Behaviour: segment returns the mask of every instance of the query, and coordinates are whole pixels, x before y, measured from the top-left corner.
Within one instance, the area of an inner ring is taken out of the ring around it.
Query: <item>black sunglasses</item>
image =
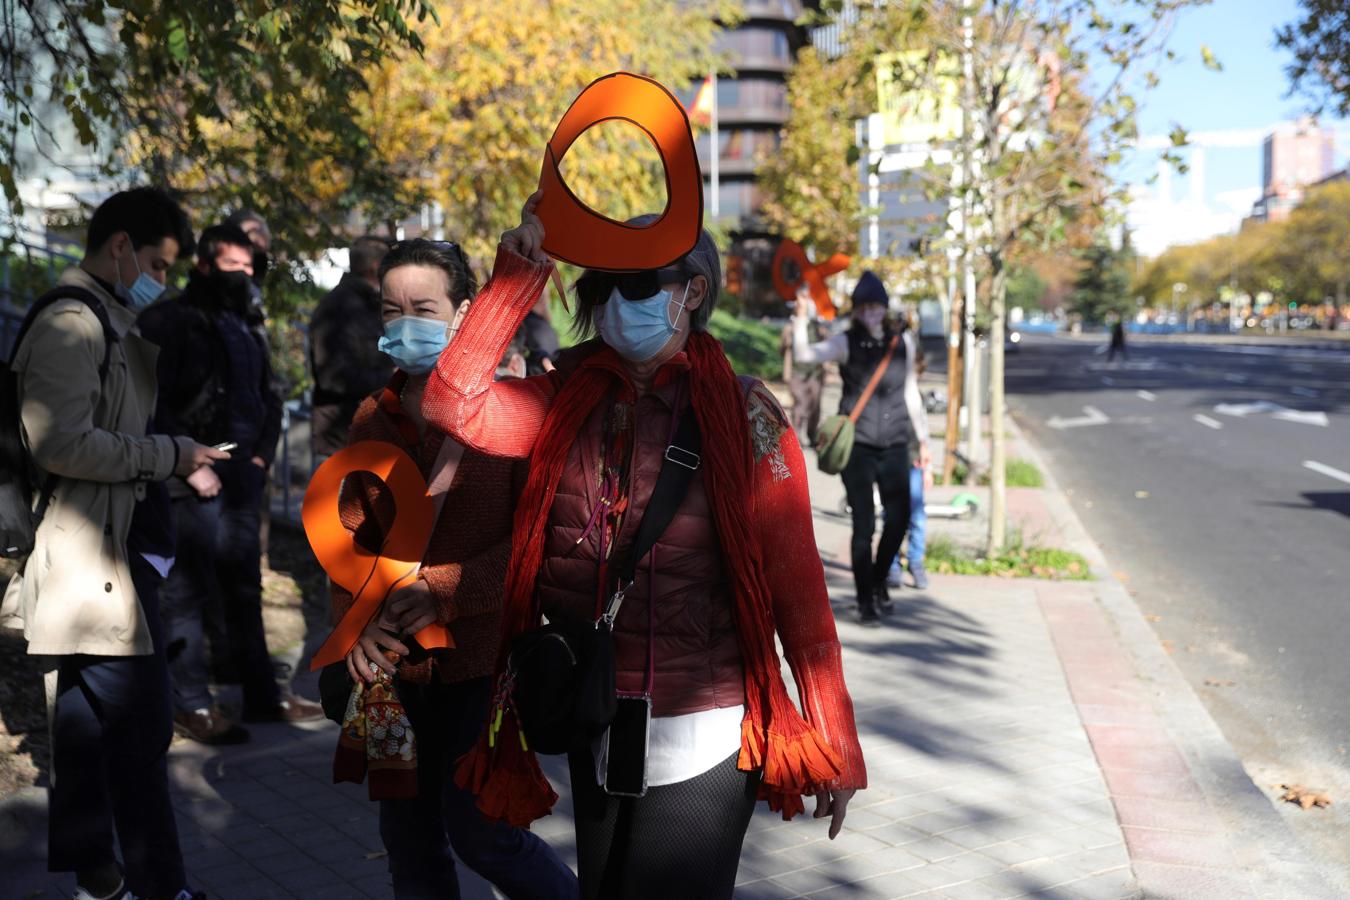
[[[576,283],[578,297],[583,303],[593,306],[602,304],[608,300],[616,288],[625,300],[645,300],[660,292],[662,284],[683,282],[693,278],[692,274],[679,267],[667,268],[634,272],[611,272],[589,271],[582,275]]]

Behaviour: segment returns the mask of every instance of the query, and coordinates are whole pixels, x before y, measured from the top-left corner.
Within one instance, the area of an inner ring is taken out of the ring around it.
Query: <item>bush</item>
[[[768,381],[782,380],[782,358],[780,348],[781,328],[755,320],[740,318],[718,308],[709,321],[709,332],[721,342],[736,374],[753,376]]]

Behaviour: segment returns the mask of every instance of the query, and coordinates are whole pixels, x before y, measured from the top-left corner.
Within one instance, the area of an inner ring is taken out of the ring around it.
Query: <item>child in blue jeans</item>
[[[909,474],[910,482],[911,513],[908,528],[908,545],[905,554],[915,588],[922,590],[928,588],[928,581],[924,567],[926,519],[924,492],[926,485],[931,483],[931,470],[912,466]],[[902,568],[899,554],[891,564],[887,582],[889,587],[899,588],[902,584]]]

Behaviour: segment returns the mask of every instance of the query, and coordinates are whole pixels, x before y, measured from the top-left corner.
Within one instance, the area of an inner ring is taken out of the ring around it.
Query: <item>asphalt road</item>
[[[1317,853],[1350,873],[1350,754],[1350,411],[1350,345],[1133,343],[1127,362],[1107,363],[1103,345],[1071,340],[1028,338],[1019,353],[1008,356],[1008,400],[1019,421],[1044,451],[1081,518],[1263,790],[1284,782],[1326,788],[1337,802],[1331,809],[1308,813],[1282,803],[1286,816]]]

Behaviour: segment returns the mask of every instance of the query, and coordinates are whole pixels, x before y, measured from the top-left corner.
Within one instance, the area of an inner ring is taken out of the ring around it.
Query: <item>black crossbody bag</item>
[[[613,724],[618,706],[612,629],[627,590],[632,587],[638,563],[647,555],[673,519],[701,463],[701,438],[692,405],[687,406],[669,446],[631,550],[616,569],[618,586],[598,620],[560,619],[517,636],[511,643],[503,692],[509,699],[529,747],[539,753],[554,755],[588,747]]]

